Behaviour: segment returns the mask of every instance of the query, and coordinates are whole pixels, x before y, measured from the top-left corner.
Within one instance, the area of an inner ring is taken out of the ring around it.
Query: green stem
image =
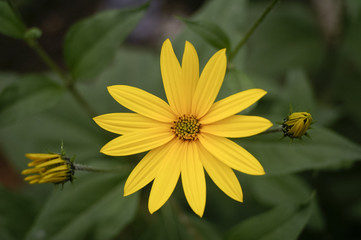
[[[121,167],[109,169],[96,168],[91,166],[83,165],[84,164],[73,163],[73,165],[75,169],[75,171],[80,171],[97,172],[112,172],[127,171],[128,169]]]
[[[76,100],[83,108],[91,118],[95,117],[97,115],[93,109],[90,106],[85,99],[81,94],[76,88],[74,84],[74,80],[65,73],[49,56],[44,50],[38,42],[38,41],[34,39],[31,39],[27,41],[28,46],[33,49],[48,67],[58,74],[63,81],[66,87]]]
[[[229,61],[230,63],[241,48],[247,41],[250,37],[267,15],[269,13],[279,0],[272,0],[272,1],[267,7],[262,14],[247,32],[243,38],[240,41],[235,48],[230,54],[229,59]]]
[[[29,39],[31,40],[27,41],[29,47],[33,49],[48,67],[58,74],[64,82],[66,86],[71,85],[72,85],[73,80],[69,78],[63,71],[49,56],[40,45],[37,40],[33,39]]]
[[[68,86],[68,89],[76,100],[80,104],[90,117],[91,118],[97,116],[96,112],[93,110],[85,99],[75,87],[73,84]]]
[[[282,127],[283,126],[276,126],[278,127],[273,127],[261,133],[262,134],[274,133],[279,132],[283,132]]]

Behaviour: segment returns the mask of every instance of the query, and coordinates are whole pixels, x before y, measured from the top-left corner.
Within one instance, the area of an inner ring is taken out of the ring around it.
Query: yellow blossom
[[[306,112],[297,112],[290,114],[285,120],[283,124],[283,129],[284,135],[293,138],[299,138],[306,134],[306,133],[309,128],[312,121],[312,117],[310,113]]]
[[[255,116],[235,115],[253,104],[267,93],[261,89],[251,89],[237,93],[214,103],[225,76],[227,61],[225,49],[220,50],[213,55],[199,76],[199,62],[197,53],[192,44],[186,42],[181,65],[173,50],[170,40],[168,39],[163,43],[160,59],[161,73],[168,103],[157,97],[138,88],[124,85],[109,86],[108,91],[117,102],[135,113],[111,113],[95,117],[94,121],[101,127],[108,131],[122,135],[105,144],[100,151],[105,154],[113,156],[124,156],[149,151],[133,170],[125,183],[124,196],[134,193],[153,181],[148,207],[151,213],[157,211],[170,197],[180,177],[182,181],[183,188],[187,201],[195,213],[202,217],[206,201],[206,186],[204,169],[219,188],[230,197],[238,201],[243,202],[242,189],[235,174],[232,169],[251,175],[262,175],[266,173],[258,160],[242,147],[227,138],[249,137],[266,130],[273,125],[270,121],[261,117]]]
[[[23,175],[27,175],[32,174],[24,178],[31,184],[40,183],[64,183],[68,181],[72,181],[74,172],[74,167],[71,161],[65,157],[64,157],[59,154],[30,153],[24,155],[32,161],[27,165],[31,168],[21,171]]]

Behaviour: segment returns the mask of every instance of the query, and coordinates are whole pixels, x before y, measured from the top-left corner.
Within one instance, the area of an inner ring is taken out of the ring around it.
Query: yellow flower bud
[[[306,133],[309,128],[312,121],[312,117],[310,113],[306,112],[297,112],[290,114],[284,121],[282,128],[285,136],[287,136],[291,138],[299,138],[306,134]]]
[[[27,165],[31,168],[21,171],[23,175],[30,175],[24,178],[26,182],[27,180],[30,184],[41,183],[53,183],[57,184],[62,183],[62,184],[68,181],[72,181],[74,173],[74,166],[70,159],[59,154],[30,153],[24,155],[32,161]]]

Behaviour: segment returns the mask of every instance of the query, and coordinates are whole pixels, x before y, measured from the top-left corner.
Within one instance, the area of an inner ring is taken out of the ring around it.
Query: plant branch
[[[259,134],[266,134],[279,132],[283,132],[282,127],[283,126],[275,126],[277,127],[273,127]]]
[[[74,169],[76,171],[80,171],[97,172],[115,172],[124,171],[128,171],[129,169],[122,167],[108,169],[98,168],[81,164],[75,163],[73,163]]]
[[[229,59],[229,61],[230,63],[241,48],[247,41],[250,37],[267,15],[269,13],[279,0],[272,0],[272,1],[267,7],[262,14],[247,32],[243,38],[240,41],[235,48],[230,54]]]
[[[44,50],[41,46],[36,39],[30,39],[26,41],[29,47],[33,49],[48,67],[52,70],[58,74],[63,81],[65,86],[73,96],[76,100],[84,109],[91,118],[95,117],[97,115],[85,99],[81,94],[76,88],[74,84],[74,80],[61,69],[50,57]]]

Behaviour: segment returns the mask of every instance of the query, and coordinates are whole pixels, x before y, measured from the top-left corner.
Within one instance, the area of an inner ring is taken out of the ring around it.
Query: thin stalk
[[[278,127],[273,127],[261,133],[262,134],[266,134],[279,132],[283,132],[282,127],[283,126],[276,126]]]
[[[241,48],[247,41],[250,37],[267,15],[269,13],[279,0],[272,0],[272,1],[267,7],[262,14],[247,32],[243,38],[240,41],[235,48],[230,54],[229,59],[229,61],[230,63]]]
[[[33,39],[32,39],[28,41],[27,42],[29,47],[33,49],[48,67],[58,74],[67,86],[72,84],[72,79],[66,75],[66,74],[49,56],[40,45],[37,40]]]
[[[93,110],[85,99],[75,87],[73,84],[68,86],[68,90],[70,91],[73,96],[77,101],[83,108],[91,118],[95,117],[97,115],[94,110]]]
[[[34,50],[37,54],[49,68],[59,75],[60,77],[63,81],[65,86],[73,96],[76,100],[83,108],[91,118],[95,117],[97,115],[81,94],[76,88],[74,84],[74,80],[63,71],[50,57],[44,50],[38,42],[37,40],[33,39],[27,41],[28,46]]]
[[[123,167],[108,169],[98,168],[81,164],[75,163],[73,163],[74,169],[76,171],[80,171],[97,172],[114,172],[125,171],[129,169]]]

